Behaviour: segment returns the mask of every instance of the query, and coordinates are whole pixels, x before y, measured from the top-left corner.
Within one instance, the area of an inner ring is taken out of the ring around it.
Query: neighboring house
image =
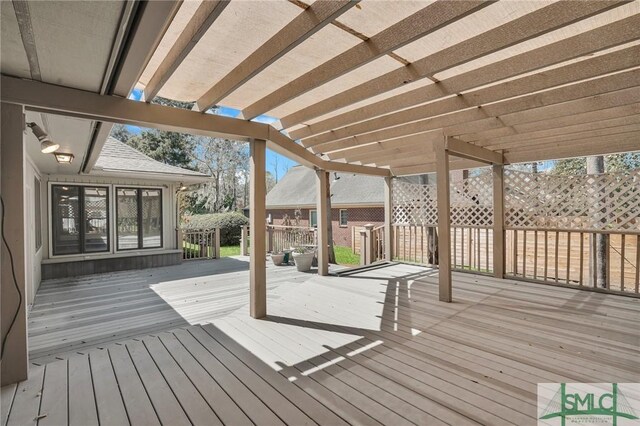
[[[384,183],[383,178],[347,173],[330,173],[331,180],[330,184],[332,211],[332,227],[334,244],[342,246],[352,246],[352,236],[354,231],[366,224],[380,225],[384,223]],[[317,222],[316,201],[317,186],[316,181],[316,174],[313,169],[302,166],[294,166],[288,172],[267,195],[267,222],[276,225],[281,225],[284,215],[288,215],[293,221],[295,209],[301,209],[301,226],[316,226]]]
[[[182,254],[176,241],[176,198],[181,186],[199,183],[209,179],[208,175],[158,162],[127,145],[110,137],[106,142],[90,174],[80,174],[75,164],[53,170],[49,166],[50,158],[40,153],[30,154],[27,169],[27,181],[31,187],[28,193],[37,195],[26,202],[33,205],[33,217],[27,218],[34,230],[35,240],[29,249],[33,255],[28,257],[27,271],[32,274],[33,289],[27,293],[30,304],[41,279],[58,278],[102,272],[176,264],[181,262]]]

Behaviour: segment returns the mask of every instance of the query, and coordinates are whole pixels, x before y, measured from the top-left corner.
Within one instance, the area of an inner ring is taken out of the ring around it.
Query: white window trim
[[[311,227],[317,227],[317,209],[309,209],[308,226]],[[313,212],[315,212],[316,216],[316,224],[312,224],[312,219],[311,221],[312,213]]]
[[[339,209],[339,213],[338,218],[339,227],[343,228],[347,228],[348,226],[348,216],[346,221],[343,225],[342,220],[342,211],[347,212],[347,217],[348,215],[348,209]]]

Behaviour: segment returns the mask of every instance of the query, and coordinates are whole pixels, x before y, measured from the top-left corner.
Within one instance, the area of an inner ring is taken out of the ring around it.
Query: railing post
[[[268,225],[267,226],[267,242],[268,240],[267,251],[269,253],[273,253],[274,247],[274,230],[272,226]]]
[[[388,261],[393,261],[393,252],[392,248],[393,236],[393,230],[392,226],[393,220],[393,199],[392,194],[393,184],[392,177],[385,177],[385,192],[384,199],[385,203],[384,208],[384,258]]]
[[[178,227],[176,230],[176,248],[179,250],[184,251],[183,231],[182,230],[182,229]]]
[[[247,256],[248,254],[248,226],[245,225],[241,227],[241,255],[243,256]]]
[[[215,232],[214,241],[215,241],[214,248],[215,246],[214,258],[219,259],[220,257],[220,234],[221,230],[219,227],[215,228]]]
[[[373,229],[374,225],[370,224],[366,224],[360,232],[361,239],[360,256],[360,261],[361,265],[368,265],[373,263],[374,252]]]

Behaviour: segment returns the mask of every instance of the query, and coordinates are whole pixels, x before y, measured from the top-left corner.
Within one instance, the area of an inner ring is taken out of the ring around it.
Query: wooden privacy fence
[[[181,230],[179,233],[183,255],[182,256],[184,260],[201,259],[211,259],[220,257],[220,233],[218,228],[212,228],[214,229],[198,230]]]
[[[550,230],[506,230],[506,273],[510,276],[554,283],[605,288],[612,290],[638,293],[640,282],[640,234],[605,232],[585,232]],[[598,284],[597,276],[598,258],[595,247],[597,235],[602,235],[604,239],[605,252],[606,282]]]
[[[504,215],[501,219],[505,230],[504,258],[506,275],[512,278],[575,286],[579,288],[596,287],[607,290],[638,294],[640,285],[640,170],[613,174],[565,176],[527,173],[514,170],[505,170],[503,185]],[[453,269],[478,273],[493,273],[493,190],[491,173],[480,171],[478,175],[451,183],[451,261]],[[400,179],[394,181],[392,194],[393,206],[393,254],[395,260],[431,265],[437,264],[437,203],[435,185],[423,184]],[[596,240],[603,241],[604,258],[597,255]],[[598,279],[598,264],[604,265],[606,280]]]
[[[267,242],[267,252],[274,253],[281,252],[292,247],[305,246],[317,246],[317,232],[315,228],[295,226],[267,225],[266,233],[265,237]],[[249,252],[250,236],[250,226],[243,226],[241,236],[241,254],[246,256]]]

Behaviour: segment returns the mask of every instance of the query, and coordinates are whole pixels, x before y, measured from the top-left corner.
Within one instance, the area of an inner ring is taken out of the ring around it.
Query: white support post
[[[222,228],[219,227],[215,228],[215,237],[214,235],[215,241],[214,240],[215,249],[215,258],[218,259],[220,258],[220,237],[221,229]]]
[[[2,386],[26,380],[28,376],[28,354],[26,300],[27,277],[26,272],[26,239],[34,236],[25,234],[25,227],[24,172],[25,157],[24,152],[24,132],[25,122],[23,106],[3,103],[1,107],[0,170],[0,193],[4,205],[3,212],[3,232],[7,243],[0,242],[0,279],[1,328],[2,342],[6,338],[5,346],[1,348],[3,354],[0,373]]]
[[[250,142],[250,224],[252,237],[250,255],[250,315],[254,318],[263,318],[267,315],[266,298],[266,244],[265,239],[260,237],[265,235],[266,229],[266,176],[265,172],[266,154],[266,140],[255,139]]]
[[[327,210],[328,176],[326,170],[316,170],[317,194],[316,193],[317,202],[317,244],[318,250],[317,254],[318,264],[318,275],[323,276],[328,275],[329,269],[328,265],[329,255],[328,246],[329,248],[328,233],[328,214]]]
[[[436,157],[438,225],[439,275],[439,300],[445,302],[452,302],[452,297],[451,250],[450,231],[450,196],[449,173],[449,155],[446,149],[446,136],[434,144]]]
[[[503,165],[499,164],[492,165],[493,185],[493,264],[494,276],[497,278],[504,278],[505,266],[505,243],[504,220],[504,188],[503,190],[504,172]]]
[[[393,238],[393,230],[392,226],[393,218],[393,207],[392,192],[393,184],[392,177],[385,177],[385,192],[384,199],[385,203],[384,208],[384,255],[386,261],[393,261],[393,252],[392,248]]]

